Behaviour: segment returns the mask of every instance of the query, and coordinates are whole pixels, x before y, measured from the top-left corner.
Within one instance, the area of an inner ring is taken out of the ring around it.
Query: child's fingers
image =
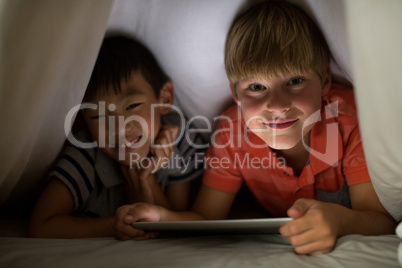
[[[171,136],[173,139],[174,140],[176,139],[179,132],[179,127],[175,125],[167,125],[169,126],[164,126],[170,131],[171,135]]]
[[[158,136],[155,140],[154,144],[151,149],[151,153],[153,157],[154,168],[152,172],[154,173],[167,165],[174,152],[174,145],[175,139],[180,129],[176,126],[165,125],[167,126],[163,126],[158,134]]]
[[[138,230],[134,228],[128,223],[123,219],[129,214],[131,208],[130,205],[126,205],[119,208],[116,213],[115,217],[112,218],[111,224],[115,232],[115,235],[117,239],[125,240],[132,239],[132,237],[145,235],[144,234],[143,230]],[[131,216],[133,221],[135,221],[134,217],[130,215]]]
[[[311,254],[311,255],[327,253],[332,250],[336,242],[336,238],[319,234],[316,230],[310,230],[299,235],[293,236],[287,239],[294,246],[296,253],[301,254]]]
[[[337,236],[336,231],[327,218],[325,214],[325,209],[320,203],[312,202],[304,202],[302,199],[297,205],[295,209],[301,212],[305,211],[303,216],[295,219],[280,228],[280,233],[295,247],[295,251],[300,254],[317,254],[330,252],[335,245]]]
[[[155,142],[155,146],[153,146],[157,149],[162,148],[168,157],[172,151],[173,153],[175,140],[179,130],[178,126],[166,125],[161,128],[161,129]]]
[[[173,155],[174,151],[173,147],[164,146],[163,144],[166,144],[167,140],[162,139],[161,144],[159,144],[153,148],[153,158],[152,162],[154,163],[154,167],[152,172],[154,173],[158,170],[164,167],[166,167],[170,159]]]
[[[146,234],[144,231],[136,229],[135,228],[131,226],[127,226],[124,231],[119,231],[116,233],[116,237],[117,239],[125,241],[126,240],[130,240],[134,239],[137,240],[137,239],[145,236]]]
[[[159,135],[157,136],[166,136],[169,142],[169,144],[173,143],[175,141],[179,131],[179,127],[175,125],[164,125],[161,129]],[[175,144],[171,144],[173,145]]]
[[[313,225],[304,217],[302,217],[294,220],[280,227],[280,231],[281,235],[285,237],[289,237],[301,234],[312,229]]]
[[[152,173],[154,173],[160,169],[167,166],[168,163],[173,153],[173,152],[168,151],[165,149],[155,149],[154,152],[152,162],[154,163],[154,167],[153,168]]]
[[[143,234],[145,235],[135,237],[134,240],[140,241],[144,240],[153,239],[159,237],[159,233],[157,232],[147,232],[145,233]]]
[[[298,199],[294,204],[288,211],[288,216],[293,216],[293,220],[280,228],[281,234],[286,237],[291,236],[297,235],[318,227],[321,228],[329,228],[326,217],[323,210],[322,206],[318,203],[316,203],[320,201],[305,199]]]
[[[169,126],[162,126],[155,140],[155,145],[169,146],[173,146],[174,137],[172,137],[172,133],[170,130]]]
[[[168,146],[172,146],[175,138],[171,130],[171,126],[163,126],[160,131],[159,137],[162,137],[166,138]]]
[[[162,138],[158,138],[158,139],[153,147],[151,152],[152,152],[154,156],[157,154],[169,158],[171,157],[173,152],[174,152],[174,147],[170,141],[165,137],[160,137]]]
[[[320,239],[316,237],[315,230],[311,228],[308,229],[300,232],[298,231],[296,232],[290,231],[289,234],[285,234],[285,232],[281,233],[294,247],[298,246],[302,246]]]
[[[305,199],[301,198],[301,199],[296,200],[294,204],[289,208],[287,212],[288,216],[295,219],[303,216],[317,201],[315,200],[309,199]]]
[[[131,221],[124,221],[127,223],[131,223],[135,221],[149,221],[153,222],[161,220],[160,219],[160,211],[158,207],[154,205],[146,203],[134,203],[136,204],[129,205],[129,211],[124,216],[128,215],[132,216]]]
[[[118,208],[116,214],[111,223],[118,239],[125,240],[134,239],[138,240],[142,240],[152,238],[157,236],[154,232],[149,234],[141,230],[135,229],[131,224],[137,221],[159,221],[160,217],[158,208],[154,206],[148,204],[142,203],[134,203],[136,204],[121,206],[123,207]]]
[[[146,232],[142,230],[135,229],[133,226],[129,225],[126,226],[128,227],[123,230],[125,231],[121,231],[115,234],[117,239],[125,241],[126,240],[136,240],[140,241],[150,239],[156,238],[160,235],[159,234],[158,232]]]
[[[316,241],[305,245],[294,247],[296,253],[299,254],[306,254],[313,255],[324,254],[330,252],[333,248],[333,246],[323,247],[321,241]]]

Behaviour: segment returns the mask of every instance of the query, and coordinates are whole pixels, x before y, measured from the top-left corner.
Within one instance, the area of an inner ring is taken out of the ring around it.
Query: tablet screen
[[[292,220],[291,218],[265,218],[263,219],[250,219],[228,220],[216,220],[194,221],[157,222],[135,222],[131,225],[137,229],[148,231],[176,232],[177,233],[200,233],[223,234],[227,233],[252,234],[274,234],[279,233],[279,227]]]

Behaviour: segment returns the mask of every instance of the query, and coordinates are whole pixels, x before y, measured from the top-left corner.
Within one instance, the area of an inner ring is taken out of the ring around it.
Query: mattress
[[[167,237],[143,241],[119,241],[112,238],[70,239],[35,239],[23,237],[27,225],[26,221],[14,220],[2,220],[0,224],[0,267],[56,267],[60,268],[67,267],[184,267],[232,267],[247,268],[267,266],[272,267],[374,267],[399,267],[397,249],[402,246],[401,240],[395,235],[371,236],[349,235],[339,239],[334,250],[328,254],[312,256],[300,255],[295,254],[291,245],[279,234],[257,235],[207,235]]]

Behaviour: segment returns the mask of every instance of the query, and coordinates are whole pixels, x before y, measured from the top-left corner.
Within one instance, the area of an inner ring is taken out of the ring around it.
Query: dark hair
[[[154,91],[156,97],[158,98],[160,90],[164,84],[171,80],[162,69],[150,51],[142,44],[134,40],[124,36],[114,36],[105,38],[100,49],[87,89],[84,98],[87,101],[97,96],[109,94],[113,92],[117,94],[121,92],[121,87],[122,83],[128,82],[135,71],[140,71],[146,81],[150,84]]]

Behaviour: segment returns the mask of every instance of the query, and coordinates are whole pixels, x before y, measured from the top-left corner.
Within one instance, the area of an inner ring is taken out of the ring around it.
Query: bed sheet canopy
[[[93,68],[100,45],[105,35],[119,32],[131,35],[143,41],[151,50],[172,79],[175,86],[175,102],[189,118],[200,115],[205,116],[213,124],[213,119],[231,103],[231,96],[223,65],[223,51],[226,34],[235,15],[244,8],[259,1],[236,0],[83,0],[62,1],[44,0],[29,1],[23,0],[2,0],[0,4],[0,128],[0,204],[7,209],[20,209],[33,200],[46,181],[46,173],[56,158],[65,140],[65,118],[70,109],[80,103]],[[311,0],[291,0],[304,9],[318,22],[328,41],[334,59],[331,64],[335,79],[341,82],[353,84],[356,93],[363,143],[370,173],[375,188],[383,204],[396,219],[400,220],[402,215],[402,122],[399,109],[402,98],[402,81],[400,77],[402,68],[402,33],[399,27],[402,23],[402,2],[398,0],[339,0],[333,1]]]

